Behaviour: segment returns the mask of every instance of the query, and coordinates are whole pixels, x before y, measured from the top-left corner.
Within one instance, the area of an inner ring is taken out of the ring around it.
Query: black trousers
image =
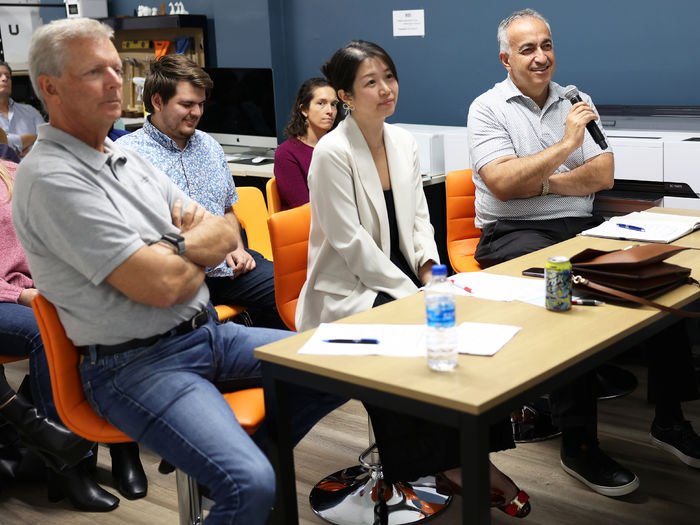
[[[388,482],[410,481],[426,475],[430,475],[460,466],[459,437],[457,429],[429,422],[424,419],[396,412],[365,403],[365,407],[372,421],[372,425],[381,460],[384,477]],[[490,451],[498,451],[515,447],[511,425],[507,419],[490,427]],[[386,293],[379,293],[373,305],[377,306],[395,300]]]
[[[584,230],[593,227],[603,221],[600,217],[567,218],[539,221],[521,221],[509,220],[497,221],[484,228],[475,256],[480,265],[485,268],[552,245],[570,238]],[[698,399],[697,380],[693,364],[690,344],[685,321],[680,320],[645,342],[644,346],[648,357],[648,401],[671,403]],[[593,373],[587,373],[550,394],[553,421],[563,427],[585,427],[595,434],[597,415]]]
[[[495,265],[572,238],[584,230],[597,226],[604,220],[600,217],[575,217],[547,220],[500,220],[486,226],[483,230],[474,257],[483,269]]]

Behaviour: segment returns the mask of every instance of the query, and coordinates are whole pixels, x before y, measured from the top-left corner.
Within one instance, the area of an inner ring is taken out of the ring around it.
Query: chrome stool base
[[[386,484],[382,478],[381,468],[358,465],[342,470],[328,476],[315,485],[309,496],[310,505],[315,514],[328,522],[339,525],[371,525],[375,523],[386,523],[390,525],[396,525],[413,523],[440,514],[449,504],[452,498],[436,492],[434,476],[423,477],[412,483],[403,482],[392,484]]]

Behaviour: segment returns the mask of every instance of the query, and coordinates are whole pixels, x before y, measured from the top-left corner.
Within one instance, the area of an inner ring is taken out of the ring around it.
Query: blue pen
[[[618,227],[627,229],[635,231],[644,232],[645,230],[643,227],[619,223],[617,225]]]
[[[353,344],[379,344],[379,341],[376,339],[372,339],[363,338],[359,339],[328,339],[322,342],[332,343]]]

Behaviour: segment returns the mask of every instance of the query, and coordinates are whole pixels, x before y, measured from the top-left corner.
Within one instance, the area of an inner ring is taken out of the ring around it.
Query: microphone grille
[[[570,85],[565,88],[564,97],[570,100],[575,97],[579,96],[579,92],[576,86]]]

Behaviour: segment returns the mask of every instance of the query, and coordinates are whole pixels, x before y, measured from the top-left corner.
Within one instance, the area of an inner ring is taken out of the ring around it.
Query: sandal
[[[496,488],[491,488],[490,497],[490,506],[498,509],[516,518],[524,518],[531,512],[531,506],[529,502],[529,496],[525,491],[518,489],[518,493],[510,502],[506,502],[503,491]],[[435,476],[437,492],[445,496],[461,495],[463,489],[459,485],[453,482],[442,473],[437,473]]]
[[[503,491],[499,489],[491,488],[491,507],[495,507],[514,517],[523,518],[527,516],[531,510],[531,506],[529,502],[529,496],[525,491],[518,489],[519,490],[516,496],[508,503],[506,503]]]

